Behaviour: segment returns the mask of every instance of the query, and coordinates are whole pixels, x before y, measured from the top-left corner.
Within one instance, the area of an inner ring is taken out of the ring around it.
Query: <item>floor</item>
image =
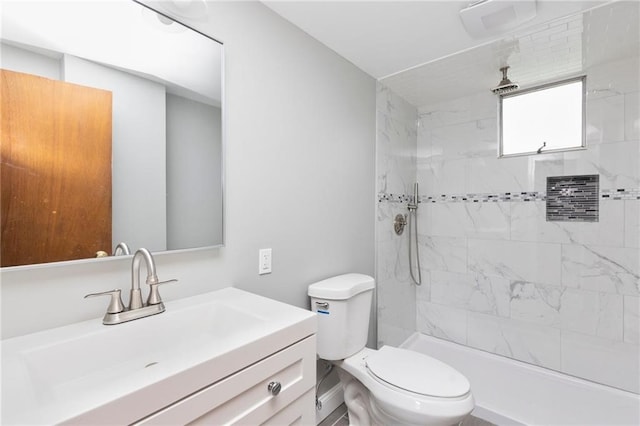
[[[460,426],[496,426],[495,424],[473,416],[469,416],[463,420],[460,424]]]
[[[349,420],[348,416],[347,409],[344,403],[343,403],[324,419],[318,426],[349,426]],[[459,426],[497,426],[492,423],[486,421],[477,417],[469,416],[462,421]]]
[[[344,403],[343,403],[324,419],[318,426],[349,426],[349,421],[348,416],[347,409]]]

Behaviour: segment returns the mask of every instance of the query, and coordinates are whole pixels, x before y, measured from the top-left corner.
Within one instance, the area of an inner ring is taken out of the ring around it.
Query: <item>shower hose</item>
[[[410,274],[411,278],[416,285],[421,285],[421,274],[419,254],[418,241],[417,216],[417,207],[415,208],[409,208],[408,222],[409,232],[408,238],[409,244],[409,266]],[[414,256],[416,260],[417,272],[417,280],[414,274],[413,261]],[[415,257],[412,253],[412,238],[415,243]]]

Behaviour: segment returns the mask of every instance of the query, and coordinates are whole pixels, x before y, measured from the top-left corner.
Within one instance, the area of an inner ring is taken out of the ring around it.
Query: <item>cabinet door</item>
[[[275,415],[293,404],[293,408],[283,414],[287,418],[291,418],[293,424],[305,418],[309,418],[309,424],[314,422],[314,416],[309,417],[309,411],[313,412],[314,397],[300,398],[315,387],[315,370],[316,348],[315,336],[311,336],[277,353],[185,398],[135,424],[140,425],[194,424],[223,425],[234,424],[257,425],[265,423]],[[282,388],[276,396],[268,390],[271,382],[279,382]]]

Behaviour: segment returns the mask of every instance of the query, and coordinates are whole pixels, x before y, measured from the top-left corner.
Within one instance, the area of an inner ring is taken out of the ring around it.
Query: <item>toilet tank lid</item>
[[[308,296],[313,297],[331,300],[342,300],[350,298],[365,291],[372,290],[375,285],[375,281],[372,277],[362,274],[352,273],[337,276],[320,281],[308,286]]]

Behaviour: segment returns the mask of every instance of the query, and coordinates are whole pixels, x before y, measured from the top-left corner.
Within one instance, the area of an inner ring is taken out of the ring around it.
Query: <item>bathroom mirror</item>
[[[222,44],[167,17],[203,19],[207,12],[206,2],[191,2],[195,9],[179,8],[176,2],[148,2],[154,9],[133,1],[8,1],[3,1],[1,31],[2,113],[2,266],[18,266],[112,255],[118,243],[125,242],[132,252],[141,247],[157,252],[223,245],[223,159]],[[82,92],[77,100],[66,102],[76,90]],[[93,108],[101,98],[98,114]]]

